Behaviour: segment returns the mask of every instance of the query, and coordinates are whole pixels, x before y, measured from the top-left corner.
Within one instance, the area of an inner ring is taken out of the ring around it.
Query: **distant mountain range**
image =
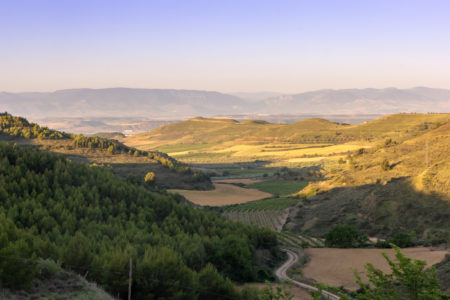
[[[155,89],[111,88],[103,89],[75,89],[50,92],[9,93],[5,92],[0,92],[0,111],[6,111],[31,118],[56,117],[118,117],[183,118],[197,116],[204,116],[248,114],[386,114],[404,112],[450,112],[450,90],[419,87],[408,89],[387,88],[383,89],[362,89],[322,90],[290,95],[281,95],[274,93],[234,93],[233,95],[210,91]]]

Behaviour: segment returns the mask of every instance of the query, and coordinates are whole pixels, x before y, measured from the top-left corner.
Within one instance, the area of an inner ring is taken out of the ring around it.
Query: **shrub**
[[[145,180],[144,178],[145,183],[149,184],[153,184],[155,181],[155,177],[156,177],[154,172],[148,172],[145,177]]]
[[[387,171],[390,169],[390,165],[389,161],[386,158],[382,161],[381,166],[382,170]]]
[[[325,235],[325,243],[328,247],[343,248],[359,247],[364,246],[367,240],[367,237],[359,232],[355,227],[347,225],[337,225]]]

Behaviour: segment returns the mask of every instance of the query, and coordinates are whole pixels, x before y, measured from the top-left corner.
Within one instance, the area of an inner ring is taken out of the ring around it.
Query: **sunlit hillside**
[[[249,121],[239,122],[229,119],[213,119],[197,118],[182,122],[163,126],[150,132],[121,139],[125,144],[141,149],[155,149],[168,153],[182,161],[193,163],[235,162],[261,160],[269,161],[273,163],[294,166],[304,163],[337,160],[349,152],[361,148],[370,148],[381,140],[389,138],[401,141],[424,133],[450,120],[450,114],[398,114],[384,117],[373,121],[355,125],[338,124],[321,119],[310,119],[290,124],[276,124],[259,121]]]

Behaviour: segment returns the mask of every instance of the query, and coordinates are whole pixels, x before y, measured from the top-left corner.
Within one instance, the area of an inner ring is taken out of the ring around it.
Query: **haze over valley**
[[[171,1],[5,0],[0,11],[0,283],[0,299],[143,300],[232,300],[439,300],[450,299],[450,47],[448,36],[450,1],[287,1],[246,0],[208,1],[199,0]]]

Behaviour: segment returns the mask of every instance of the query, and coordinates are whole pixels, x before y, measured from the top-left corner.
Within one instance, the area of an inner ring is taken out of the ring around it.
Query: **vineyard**
[[[240,222],[251,225],[261,227],[266,227],[274,231],[279,232],[281,231],[283,226],[286,221],[288,214],[288,209],[278,209],[276,210],[231,210],[224,212],[224,216],[229,219],[236,222]]]
[[[282,231],[284,232],[279,232],[278,238],[281,243],[287,246],[293,247],[298,248],[296,247],[307,248],[319,248],[324,247],[324,240],[318,238],[312,237],[305,235],[300,235],[287,231]]]
[[[290,198],[271,198],[228,207],[223,213],[224,217],[233,221],[263,228],[268,228],[274,231],[278,232],[278,238],[283,245],[293,247],[300,247],[304,248],[309,247],[323,247],[324,243],[323,240],[305,235],[298,235],[288,231],[282,231],[285,223],[289,214],[290,207],[294,206],[298,201],[298,199]]]

